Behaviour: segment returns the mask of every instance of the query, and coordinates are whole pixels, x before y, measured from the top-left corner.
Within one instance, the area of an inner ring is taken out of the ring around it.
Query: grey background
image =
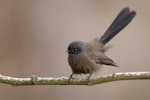
[[[68,76],[71,74],[71,70],[67,62],[67,54],[66,52],[68,44],[74,40],[90,41],[99,36],[103,34],[108,27],[119,12],[119,11],[128,6],[132,9],[137,10],[137,15],[134,20],[109,43],[113,45],[113,48],[108,51],[106,54],[121,66],[117,68],[105,66],[100,72],[92,76],[96,76],[99,74],[105,74],[117,72],[138,71],[150,71],[150,26],[150,8],[148,0],[143,0],[139,1],[135,0],[0,0],[0,74],[11,76],[20,77],[29,77],[34,74],[40,76],[53,77]],[[122,81],[109,83],[93,86],[26,86],[14,87],[4,84],[0,84],[0,99],[3,100],[48,100],[46,99],[55,100],[101,100],[148,100],[150,97],[150,80],[145,80],[139,81]]]

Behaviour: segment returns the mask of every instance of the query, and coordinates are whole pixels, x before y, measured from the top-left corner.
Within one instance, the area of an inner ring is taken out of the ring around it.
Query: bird
[[[135,17],[136,13],[134,10],[132,12],[129,7],[126,7],[122,9],[114,20],[108,28],[100,38],[93,39],[92,41],[88,42],[78,41],[74,41],[70,43],[67,50],[68,54],[68,62],[72,70],[72,74],[70,76],[68,80],[70,81],[72,79],[73,75],[80,74],[89,74],[87,77],[88,81],[90,79],[91,75],[99,70],[102,65],[108,65],[116,67],[118,67],[118,66],[112,59],[105,55],[105,53],[110,47],[105,45],[115,36],[124,28],[131,22],[134,17]]]

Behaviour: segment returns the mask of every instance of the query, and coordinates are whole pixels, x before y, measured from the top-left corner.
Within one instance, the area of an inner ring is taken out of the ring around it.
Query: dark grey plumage
[[[118,33],[131,22],[134,17],[135,17],[136,13],[135,11],[129,11],[131,10],[127,7],[128,8],[125,8],[121,11],[113,22],[102,36],[101,35],[100,41],[104,44],[106,44],[108,42]]]

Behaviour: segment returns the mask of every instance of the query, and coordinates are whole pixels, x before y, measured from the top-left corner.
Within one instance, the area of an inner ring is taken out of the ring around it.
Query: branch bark
[[[34,85],[93,85],[105,83],[109,82],[125,80],[149,80],[150,78],[150,72],[122,72],[124,73],[119,73],[109,74],[96,77],[98,78],[93,78],[88,81],[89,80],[83,79],[74,79],[70,81],[68,81],[68,77],[61,77],[57,78],[49,77],[39,77],[34,75],[29,78],[20,78],[12,77],[1,75],[0,76],[0,83],[8,84],[10,85],[17,86]]]

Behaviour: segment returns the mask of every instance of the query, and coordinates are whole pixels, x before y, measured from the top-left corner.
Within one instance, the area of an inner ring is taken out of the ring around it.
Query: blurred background
[[[116,68],[108,66],[104,66],[102,70],[98,73],[103,74],[118,72],[146,71],[150,71],[150,11],[149,0],[142,0],[140,1],[134,0],[75,0],[0,0],[0,74],[17,77],[29,77],[32,75],[37,75],[43,77],[59,77],[64,76],[68,77],[71,73],[71,70],[68,64],[67,59],[67,53],[65,52],[69,43],[75,40],[91,41],[91,40],[102,35],[114,19],[119,12],[125,7],[129,7],[133,10],[137,10],[137,15],[133,21],[110,42],[108,43],[114,45],[107,53],[108,56],[118,63],[120,67]],[[136,81],[138,80],[130,81],[121,81],[102,84],[94,86],[24,86],[14,87],[4,84],[0,84],[0,96],[1,100],[45,100],[49,99],[54,100],[100,100],[145,100],[150,98],[150,81],[146,80]]]

